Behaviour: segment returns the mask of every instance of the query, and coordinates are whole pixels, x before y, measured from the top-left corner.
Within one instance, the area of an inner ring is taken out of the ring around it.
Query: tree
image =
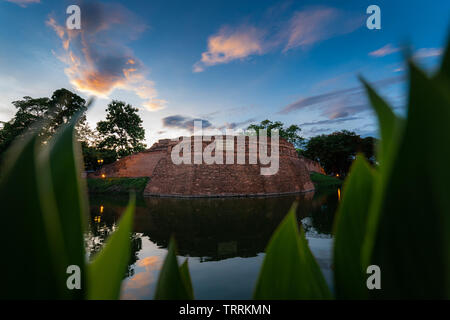
[[[143,142],[145,138],[145,131],[142,125],[142,120],[138,114],[138,109],[124,102],[114,100],[107,106],[107,116],[106,121],[101,121],[97,123],[97,131],[99,132],[101,141],[98,146],[102,151],[115,153],[120,158],[144,150],[146,146]]]
[[[374,149],[375,139],[371,137],[363,139],[360,136],[353,132],[344,130],[327,135],[321,135],[311,138],[306,145],[302,155],[308,158],[319,162],[327,174],[338,174],[344,177],[348,172],[350,167],[357,153],[360,152],[364,154],[370,162],[374,163]]]
[[[49,105],[48,115],[52,120],[49,129],[49,133],[54,133],[59,126],[68,122],[72,116],[76,113],[80,111],[85,112],[87,109],[86,101],[84,99],[68,90],[63,88],[55,91],[52,95]],[[86,117],[87,116],[83,115],[78,122],[78,126],[82,125],[86,122]],[[81,130],[77,130],[78,132]]]
[[[269,137],[271,134],[271,130],[279,130],[279,136],[284,139],[293,144],[295,148],[300,148],[303,144],[305,139],[302,137],[300,135],[301,130],[299,126],[295,125],[292,125],[286,128],[285,128],[283,123],[279,121],[273,122],[269,120],[265,120],[257,124],[251,124],[246,130],[255,130],[258,135],[260,129],[266,130]]]
[[[23,133],[28,130],[38,130],[43,140],[47,140],[57,129],[61,125],[69,121],[72,116],[79,111],[85,112],[86,108],[86,101],[77,95],[65,89],[59,89],[54,92],[51,98],[34,98],[27,96],[22,99],[11,103],[16,107],[17,111],[14,117],[9,121],[5,123],[0,131],[0,154],[2,154],[11,144],[15,139],[20,138]],[[42,121],[42,126],[33,126],[40,121]],[[85,121],[84,115],[79,122],[82,123]]]

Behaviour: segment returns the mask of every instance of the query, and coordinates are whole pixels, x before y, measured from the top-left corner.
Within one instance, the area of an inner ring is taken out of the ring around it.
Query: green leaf
[[[283,299],[287,300],[300,299],[330,299],[331,295],[320,269],[310,250],[302,228],[301,227],[299,232],[296,216],[297,203],[294,203],[289,212],[275,231],[270,241],[266,250],[266,254],[256,287],[254,294],[254,299]]]
[[[406,299],[423,298],[430,299],[434,298],[443,299],[450,299],[450,231],[450,183],[450,172],[447,168],[450,161],[450,134],[448,127],[450,120],[450,105],[448,97],[449,88],[437,79],[430,79],[411,63],[409,72],[411,77],[408,118],[403,139],[392,167],[392,171],[386,184],[384,195],[380,200],[380,214],[370,263],[379,266],[381,270],[382,290],[373,290],[373,296],[379,298],[401,298]]]
[[[373,250],[375,236],[378,226],[379,217],[381,210],[381,200],[384,196],[386,183],[389,179],[393,163],[396,157],[398,151],[398,147],[402,141],[404,129],[404,119],[397,117],[392,110],[392,109],[376,92],[365,80],[361,78],[372,106],[378,118],[379,128],[381,138],[377,150],[377,160],[379,164],[378,168],[379,174],[374,176],[374,186],[371,204],[369,209],[367,227],[361,255],[362,263],[363,267],[369,265],[372,250]]]
[[[193,287],[192,286],[191,279],[189,271],[188,263],[188,259],[186,259],[184,263],[180,266],[180,274],[187,292],[188,293],[190,298],[188,299],[194,299]]]
[[[190,284],[190,279],[187,264],[179,268],[176,255],[176,243],[173,237],[169,242],[168,252],[159,276],[155,294],[155,300],[188,300],[193,299],[192,287]]]
[[[396,148],[402,127],[402,119],[397,117],[389,106],[364,79],[361,78],[366,90],[372,106],[377,115],[380,128],[380,133],[381,137],[380,144],[378,151],[377,160],[383,164],[390,159],[392,153]]]
[[[82,165],[81,154],[78,143],[75,138],[75,132],[74,128],[82,112],[77,115],[73,117],[69,123],[58,130],[45,149],[40,158],[43,166],[50,165],[51,176],[50,181],[53,186],[53,191],[62,232],[64,252],[67,256],[65,263],[65,269],[70,265],[76,265],[80,267],[81,275],[81,290],[72,290],[67,292],[74,298],[81,299],[85,297],[85,290],[86,286],[85,275],[85,255],[83,234],[86,229],[87,205],[87,195],[84,182],[81,178]]]
[[[366,271],[367,266],[362,266],[361,255],[370,203],[372,196],[374,180],[374,171],[365,159],[363,155],[358,155],[356,160],[353,164],[350,173],[345,182],[343,196],[335,219],[334,232],[335,236],[334,249],[334,274],[336,298],[341,299],[364,299],[368,297],[368,293],[366,285]]]
[[[447,44],[447,45],[445,50],[443,56],[441,67],[438,73],[438,76],[441,77],[446,78],[446,81],[450,81],[450,32],[448,37]]]
[[[130,202],[120,221],[117,229],[108,239],[105,246],[92,263],[88,267],[88,299],[93,300],[110,300],[119,299],[121,283],[125,275],[128,265],[129,258],[131,253],[130,242],[130,234],[132,230],[133,220],[135,205],[135,196],[132,195]]]
[[[3,261],[0,271],[4,275],[0,297],[10,299],[55,299],[63,297],[63,289],[65,285],[61,268],[57,266],[60,251],[54,251],[58,244],[54,242],[60,240],[57,236],[60,232],[58,223],[52,226],[51,217],[56,213],[52,210],[45,210],[42,201],[44,195],[52,198],[52,190],[39,190],[42,181],[41,177],[50,174],[39,169],[36,158],[40,144],[37,137],[37,130],[35,134],[29,135],[14,144],[9,150],[2,165],[2,172],[0,180],[0,200],[2,204],[2,213],[3,227],[0,233],[0,241],[3,245],[2,250]]]

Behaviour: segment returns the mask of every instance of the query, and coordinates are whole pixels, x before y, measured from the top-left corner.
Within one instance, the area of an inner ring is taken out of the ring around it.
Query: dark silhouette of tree
[[[99,132],[101,141],[98,146],[101,150],[115,154],[120,158],[144,150],[146,146],[143,142],[145,138],[145,131],[142,125],[142,120],[138,114],[138,109],[124,102],[114,100],[107,106],[107,116],[105,121],[101,121],[97,123],[97,131]]]
[[[70,117],[79,111],[85,112],[86,108],[86,101],[82,98],[66,89],[59,89],[54,92],[51,98],[34,98],[27,96],[22,99],[12,103],[17,109],[16,113],[12,119],[4,124],[0,132],[0,155],[11,145],[14,140],[21,137],[27,130],[37,130],[44,141],[48,139],[57,129],[61,125],[69,121]],[[80,123],[85,123],[85,115],[80,119]],[[42,125],[36,125],[40,120]]]
[[[344,177],[348,172],[350,167],[358,152],[363,153],[370,162],[374,163],[374,145],[376,141],[373,137],[364,138],[364,139],[352,132],[344,130],[327,135],[320,135],[312,138],[308,141],[302,154],[303,155],[308,158],[319,162],[327,174],[338,174]]]

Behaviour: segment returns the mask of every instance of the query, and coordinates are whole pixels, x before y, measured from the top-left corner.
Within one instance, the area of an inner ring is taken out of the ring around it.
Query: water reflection
[[[335,189],[327,193],[310,193],[298,196],[273,197],[268,198],[184,199],[147,198],[137,199],[132,244],[132,251],[122,297],[131,299],[152,298],[156,279],[164,258],[169,239],[172,235],[176,238],[180,257],[190,257],[189,261],[194,289],[197,298],[250,298],[268,240],[296,198],[300,203],[297,214],[299,222],[304,226],[308,238],[330,238],[334,214],[339,199]],[[127,197],[95,197],[90,198],[91,210],[90,232],[86,236],[87,253],[92,256],[100,249],[108,235],[113,231],[128,201]]]

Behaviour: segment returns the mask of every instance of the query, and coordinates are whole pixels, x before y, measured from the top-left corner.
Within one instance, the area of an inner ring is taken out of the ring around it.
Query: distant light
[[[102,173],[104,174],[101,174],[101,178],[104,179],[106,178],[106,174]]]
[[[339,177],[341,175],[337,174],[336,173],[336,177]]]
[[[338,200],[342,199],[341,198],[341,191],[339,187],[338,189]]]
[[[101,222],[101,217],[100,216],[96,216],[95,218],[94,216],[94,222],[99,223]]]
[[[104,160],[103,159],[99,159],[97,160],[98,164],[103,164]]]
[[[104,210],[104,206],[102,204],[100,207],[100,213],[102,214]]]

